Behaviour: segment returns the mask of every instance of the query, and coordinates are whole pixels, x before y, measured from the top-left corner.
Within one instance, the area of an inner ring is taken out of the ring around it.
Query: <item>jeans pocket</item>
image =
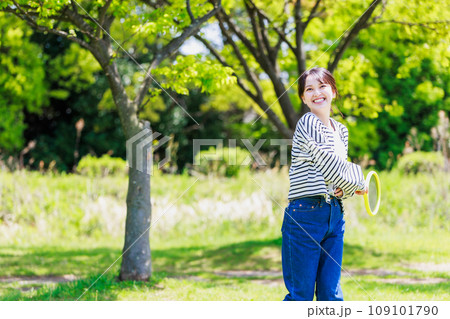
[[[298,199],[290,203],[289,208],[289,212],[294,214],[299,212],[303,212],[312,211],[318,208],[320,204],[320,199],[314,199],[306,198],[304,199]]]
[[[324,215],[324,208],[320,206],[322,200],[318,199],[303,199],[292,202],[287,211],[286,226],[290,225],[294,227],[302,227],[306,225],[313,225],[318,223],[327,216]]]

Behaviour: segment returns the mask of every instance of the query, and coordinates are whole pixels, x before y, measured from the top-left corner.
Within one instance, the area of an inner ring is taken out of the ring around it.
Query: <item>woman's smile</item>
[[[303,94],[302,98],[305,104],[307,104],[310,109],[314,114],[314,109],[319,110],[331,108],[331,103],[334,97],[335,97],[335,93],[332,88],[328,83],[321,82],[316,78],[312,76],[308,76],[306,80],[305,90]]]
[[[313,102],[317,104],[319,104],[325,101],[325,98],[321,97],[322,98],[313,99]]]

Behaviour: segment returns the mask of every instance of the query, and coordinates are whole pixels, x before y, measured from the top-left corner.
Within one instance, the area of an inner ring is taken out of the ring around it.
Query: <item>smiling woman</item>
[[[331,104],[338,93],[333,76],[328,70],[321,68],[314,68],[303,73],[299,80],[299,94],[303,101],[311,110],[299,120],[293,137],[292,162],[289,174],[290,179],[289,204],[285,211],[282,229],[282,261],[284,281],[288,292],[284,300],[313,300],[315,290],[317,300],[343,300],[340,279],[345,225],[343,204],[342,199],[365,192],[364,176],[360,167],[347,161],[348,131],[344,125],[330,118]]]
[[[300,81],[299,86],[299,93],[303,101],[311,110],[314,113],[321,118],[328,116],[329,118],[332,100],[337,96],[337,90],[334,79],[330,73],[323,70],[325,69],[319,69],[317,73],[313,72],[308,76]],[[330,126],[330,122],[324,121],[324,125]]]

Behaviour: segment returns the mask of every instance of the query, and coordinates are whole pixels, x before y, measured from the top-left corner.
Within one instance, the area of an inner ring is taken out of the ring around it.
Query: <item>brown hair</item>
[[[327,69],[318,67],[314,67],[306,71],[301,75],[299,79],[298,90],[299,96],[302,97],[305,89],[306,80],[309,75],[311,75],[317,79],[320,83],[325,83],[330,85],[334,93],[338,94],[338,91],[336,85],[335,80],[333,76]]]
[[[315,67],[305,71],[300,77],[298,83],[298,93],[300,98],[302,97],[305,89],[306,81],[307,77],[311,75],[315,78],[321,83],[325,83],[330,85],[337,98],[340,97],[339,93],[336,86],[336,82],[331,72],[324,68],[319,67]],[[342,117],[344,117],[340,110],[338,110]]]

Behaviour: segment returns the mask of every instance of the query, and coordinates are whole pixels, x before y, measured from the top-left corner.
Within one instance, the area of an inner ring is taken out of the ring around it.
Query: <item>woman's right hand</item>
[[[365,190],[357,191],[355,191],[355,194],[358,195],[363,195],[368,193],[368,187],[366,186]]]

